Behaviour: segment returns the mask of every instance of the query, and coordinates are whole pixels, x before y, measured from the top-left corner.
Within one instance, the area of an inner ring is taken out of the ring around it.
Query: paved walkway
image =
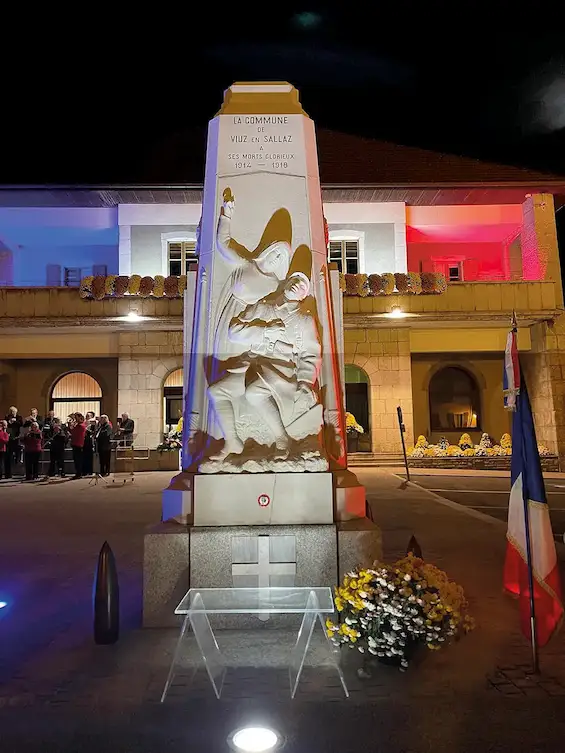
[[[359,478],[366,484],[376,524],[381,526],[385,559],[402,556],[411,535],[416,534],[426,558],[444,569],[466,589],[478,627],[475,632],[443,652],[424,652],[406,674],[379,665],[370,679],[359,680],[356,674],[358,654],[347,652],[346,672],[352,698],[345,702],[335,675],[328,668],[307,667],[297,699],[289,701],[283,650],[290,636],[264,633],[223,636],[235,664],[245,654],[247,662],[229,674],[224,696],[217,702],[202,671],[191,688],[182,674],[165,706],[158,703],[176,638],[175,630],[138,630],[143,528],[159,518],[159,490],[167,483],[167,474],[138,474],[134,484],[121,488],[88,487],[86,480],[50,486],[0,485],[0,600],[6,594],[11,606],[0,613],[0,750],[8,751],[156,751],[226,751],[225,736],[239,724],[264,720],[278,727],[288,738],[287,751],[399,751],[560,750],[565,729],[561,711],[565,686],[564,638],[558,637],[542,656],[543,675],[537,682],[528,677],[529,648],[519,632],[516,605],[502,594],[501,579],[506,533],[500,521],[462,508],[380,469],[358,469]],[[91,584],[97,553],[105,537],[115,550],[120,570],[123,634],[119,643],[109,647],[93,646],[91,635]]]
[[[505,524],[507,520],[510,489],[510,477],[454,475],[420,475],[411,478],[415,483],[440,496],[463,506],[473,508],[498,519]],[[565,484],[562,479],[555,479],[545,478],[545,484],[551,519],[555,540],[562,544],[565,530]]]

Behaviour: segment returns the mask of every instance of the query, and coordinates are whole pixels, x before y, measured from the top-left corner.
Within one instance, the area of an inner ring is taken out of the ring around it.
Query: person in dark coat
[[[40,428],[43,424],[43,418],[38,414],[38,408],[32,408],[29,416],[25,420],[23,426],[25,429],[29,429],[31,427],[32,423],[36,422]]]
[[[42,436],[37,422],[33,422],[23,439],[26,477],[26,481],[39,479],[39,464],[42,448]]]
[[[133,435],[135,427],[135,423],[133,419],[130,418],[128,413],[123,413],[120,420],[118,418],[118,428],[116,434],[116,438],[120,440],[120,446],[130,447],[133,443]]]
[[[107,415],[101,415],[96,437],[96,447],[99,455],[100,469],[100,476],[110,476],[111,446],[112,436],[113,432]]]
[[[53,424],[59,420],[55,416],[55,410],[49,410],[44,420],[42,430],[44,440],[48,440],[52,437],[53,433]]]
[[[10,465],[20,462],[21,456],[20,434],[23,426],[23,419],[15,406],[11,406],[5,418],[7,422],[7,429],[9,436],[8,451],[10,454]]]
[[[96,427],[95,414],[92,412],[87,412],[85,419],[86,427],[85,439],[83,448],[82,471],[82,476],[91,476],[94,472],[93,468],[94,458],[94,440],[96,432]]]
[[[64,431],[60,423],[52,423],[52,436],[48,442],[50,453],[49,477],[53,477],[58,474],[62,477],[65,477],[64,457],[65,449],[68,439],[67,435]]]

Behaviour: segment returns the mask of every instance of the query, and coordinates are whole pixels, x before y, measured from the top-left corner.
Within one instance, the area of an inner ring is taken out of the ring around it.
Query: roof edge
[[[490,182],[486,181],[435,182],[396,182],[370,183],[322,183],[320,188],[328,190],[361,189],[385,189],[389,188],[404,189],[449,188],[483,188],[487,189],[533,187],[565,187],[565,176],[564,179],[507,181]],[[28,184],[22,185],[0,184],[0,191],[104,191],[167,190],[176,191],[203,190],[204,183],[187,183],[165,184],[126,183],[126,184],[116,183],[112,184]]]

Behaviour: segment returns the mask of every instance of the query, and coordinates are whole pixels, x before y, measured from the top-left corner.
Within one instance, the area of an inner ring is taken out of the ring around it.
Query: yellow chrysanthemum
[[[157,297],[163,297],[164,293],[164,284],[165,280],[164,276],[160,275],[156,275],[154,279],[153,295]]]

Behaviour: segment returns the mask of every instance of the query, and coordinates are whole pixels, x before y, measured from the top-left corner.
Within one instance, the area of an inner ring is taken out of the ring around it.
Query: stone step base
[[[511,464],[511,456],[503,456],[475,457],[409,458],[409,468],[425,468],[475,470],[510,470]],[[560,470],[559,465],[559,458],[555,456],[540,456],[542,470],[546,472],[556,472]]]
[[[373,453],[366,453],[360,452],[358,453],[348,453],[348,465],[352,467],[371,466],[396,466],[404,464],[403,456],[399,454]]]

